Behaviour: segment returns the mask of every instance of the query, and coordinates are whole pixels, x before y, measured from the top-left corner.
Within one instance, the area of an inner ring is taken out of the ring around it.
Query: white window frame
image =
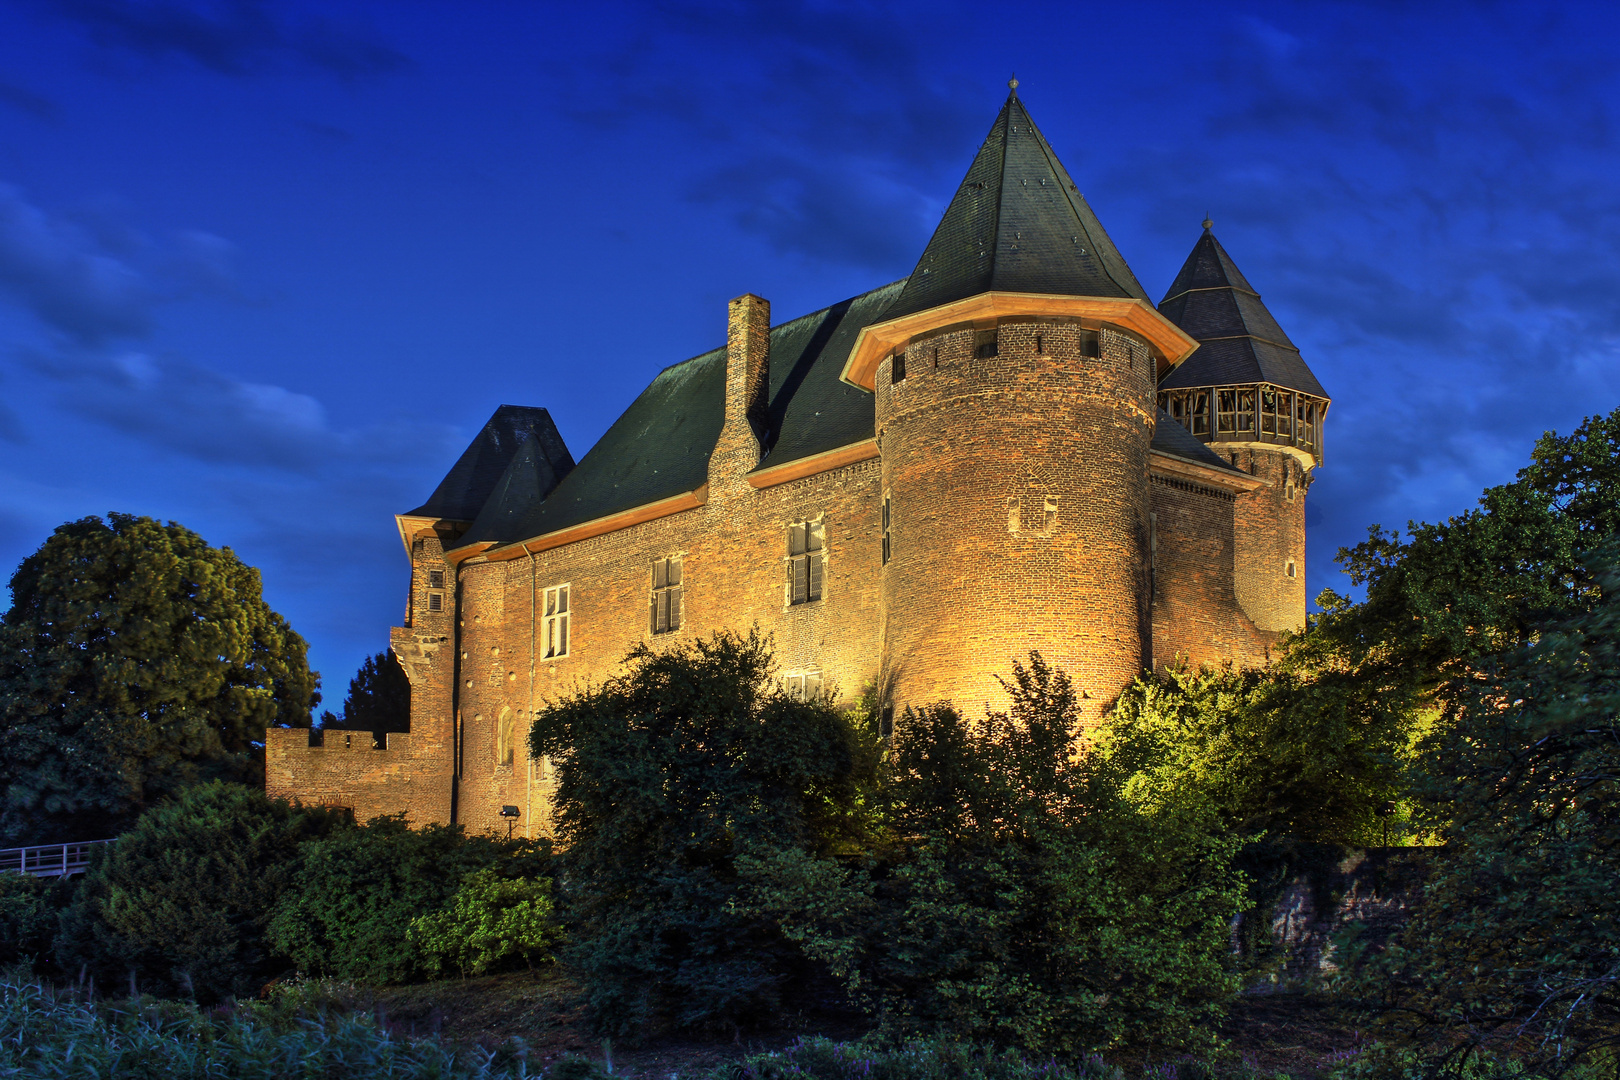
[[[797,701],[814,701],[820,698],[824,688],[823,675],[820,669],[786,672],[782,678],[784,691],[790,699]]]
[[[824,522],[820,517],[796,522],[788,526],[787,537],[785,607],[799,607],[822,601],[826,594],[826,547]]]
[[[680,631],[682,623],[684,592],[683,558],[678,554],[654,560],[652,567],[652,582],[649,607],[649,632],[656,636]]]
[[[571,583],[565,582],[542,590],[541,607],[542,612],[540,649],[543,660],[554,660],[564,658],[570,654],[573,635],[572,616],[574,607]]]

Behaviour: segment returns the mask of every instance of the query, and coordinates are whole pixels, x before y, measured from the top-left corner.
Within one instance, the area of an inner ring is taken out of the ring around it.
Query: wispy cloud
[[[297,16],[288,5],[257,0],[201,0],[192,3],[156,0],[56,0],[47,10],[82,27],[95,45],[156,61],[179,60],[228,76],[252,75],[287,63],[324,70],[347,79],[399,71],[412,66],[408,57],[372,37],[318,15]]]

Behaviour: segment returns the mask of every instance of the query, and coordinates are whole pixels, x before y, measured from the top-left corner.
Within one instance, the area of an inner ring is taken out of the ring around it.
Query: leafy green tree
[[[1242,876],[1231,867],[1237,841],[1216,836],[1207,813],[1181,802],[1145,807],[1123,797],[1126,774],[1081,742],[1077,695],[1069,679],[1035,654],[1006,683],[1012,707],[970,722],[945,705],[908,711],[898,726],[882,792],[896,843],[863,869],[787,849],[739,860],[750,884],[747,905],[778,920],[785,935],[822,963],[896,1035],[933,1034],[1020,1047],[1032,1052],[1074,1054],[1136,1040],[1187,1042],[1222,1012],[1239,987],[1229,947],[1231,920],[1244,905]]]
[[[405,732],[409,730],[410,714],[410,682],[396,655],[389,649],[366,659],[351,681],[340,716],[324,711],[321,724],[323,728],[337,730],[368,731],[379,737],[389,732]]]
[[[1602,590],[1600,603],[1541,632],[1535,642],[1486,664],[1454,692],[1462,704],[1455,722],[1436,730],[1424,748],[1429,770],[1425,793],[1445,823],[1445,845],[1421,906],[1364,990],[1381,1001],[1387,1020],[1429,1050],[1434,1067],[1451,1066],[1486,1047],[1510,1047],[1553,1076],[1589,1056],[1620,1048],[1620,544],[1587,561],[1584,576]]]
[[[551,881],[546,878],[503,878],[492,868],[473,872],[461,885],[445,909],[417,917],[411,924],[407,935],[420,951],[425,968],[434,975],[451,968],[465,976],[485,974],[520,961],[532,968],[535,963],[549,959],[560,934],[551,899]]]
[[[509,841],[491,836],[466,836],[460,826],[429,825],[413,831],[402,814],[375,819],[362,827],[342,828],[303,847],[269,923],[267,936],[272,945],[305,974],[335,976],[375,985],[403,982],[427,972],[421,950],[408,934],[414,918],[446,908],[469,874],[495,867],[512,876],[535,877],[545,873],[548,847],[543,841]]]
[[[58,966],[71,973],[84,966],[117,984],[132,971],[141,985],[154,990],[185,993],[203,1000],[250,993],[282,967],[265,943],[265,930],[276,902],[291,880],[299,845],[337,827],[344,819],[327,811],[295,807],[250,787],[216,781],[188,789],[177,799],[149,810],[113,844],[100,849],[65,916],[57,948]]]
[[[61,907],[60,896],[64,891],[62,887],[42,878],[14,873],[0,873],[0,968],[9,968],[17,964],[31,965],[50,957]]]
[[[258,772],[254,751],[268,725],[308,724],[319,679],[307,667],[305,642],[262,599],[258,571],[177,524],[121,514],[66,523],[22,563],[11,580],[13,602],[0,631],[0,844],[79,839],[113,834],[146,807],[210,777],[252,780]]]
[[[531,736],[533,753],[553,759],[558,779],[555,801],[571,942],[562,957],[584,980],[595,1021],[605,1033],[616,1034],[667,1021],[683,1026],[729,1024],[771,1012],[803,960],[769,920],[741,910],[738,859],[742,855],[830,848],[851,818],[823,811],[851,775],[857,737],[848,719],[824,701],[790,701],[775,680],[769,648],[761,636],[722,633],[659,653],[641,647],[629,655],[627,673],[545,708],[536,719]]]
[[[1285,662],[1268,669],[1172,670],[1141,676],[1122,696],[1100,735],[1101,752],[1129,776],[1129,797],[1149,805],[1191,801],[1201,803],[1224,828],[1251,839],[1265,835],[1310,843],[1375,844],[1381,839],[1379,811],[1408,792],[1407,752],[1415,730],[1412,713],[1368,690],[1354,675],[1338,670],[1304,670],[1304,664]]]
[[[1373,525],[1366,541],[1337,555],[1354,585],[1367,587],[1365,601],[1354,604],[1328,590],[1317,600],[1324,612],[1290,650],[1291,661],[1317,670],[1344,669],[1393,708],[1406,703],[1415,710],[1436,702],[1443,711],[1454,706],[1452,691],[1464,684],[1455,680],[1486,658],[1528,642],[1540,626],[1590,609],[1599,592],[1580,556],[1620,529],[1620,409],[1605,416],[1589,417],[1568,437],[1547,431],[1535,444],[1530,461],[1513,482],[1485,490],[1476,508],[1437,524],[1409,523],[1406,537]]]

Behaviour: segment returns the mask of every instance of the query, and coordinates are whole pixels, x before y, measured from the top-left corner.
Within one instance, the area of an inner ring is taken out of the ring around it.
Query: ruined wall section
[[[429,528],[411,539],[412,576],[404,626],[391,629],[390,642],[411,682],[411,721],[409,733],[388,733],[384,747],[377,747],[367,732],[311,732],[308,728],[270,729],[266,741],[266,789],[268,796],[294,799],[307,804],[347,807],[362,822],[383,814],[404,812],[413,825],[451,821],[454,744],[452,681],[455,675],[451,646],[456,595],[454,569],[444,558],[442,539]]]
[[[1195,668],[1233,663],[1240,667],[1264,665],[1276,635],[1256,628],[1239,605],[1235,590],[1235,495],[1182,478],[1155,474],[1152,478],[1152,666],[1157,670],[1180,664]]]
[[[1069,672],[1086,696],[1084,720],[1092,724],[1141,670],[1148,655],[1148,458],[1153,420],[1154,367],[1146,344],[1129,334],[1068,319],[1017,318],[917,335],[906,347],[905,378],[895,381],[891,357],[878,366],[876,407],[885,492],[891,505],[892,558],[882,573],[885,617],[885,676],[897,708],[945,700],[968,712],[1006,699],[997,679],[1033,649]]]
[[[1236,503],[1235,585],[1237,597],[1245,613],[1261,629],[1274,632],[1303,629],[1306,617],[1305,561],[1306,557],[1305,496],[1312,474],[1296,456],[1283,451],[1250,448],[1230,451],[1228,457],[1237,467],[1267,481],[1269,485],[1238,496]]]

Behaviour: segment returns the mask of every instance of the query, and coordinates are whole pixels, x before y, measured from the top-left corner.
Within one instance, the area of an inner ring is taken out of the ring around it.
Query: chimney
[[[732,486],[759,464],[767,431],[768,418],[770,306],[767,300],[750,293],[729,302],[728,310],[725,405],[723,428],[710,462],[710,488]]]

